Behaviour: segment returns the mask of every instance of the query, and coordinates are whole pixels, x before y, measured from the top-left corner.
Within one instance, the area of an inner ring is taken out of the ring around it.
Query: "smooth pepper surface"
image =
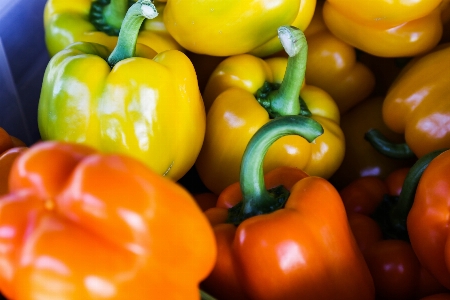
[[[0,290],[9,299],[110,299],[138,299],[166,297],[170,299],[199,299],[199,282],[209,274],[216,258],[215,240],[210,225],[190,194],[182,187],[154,172],[138,161],[128,156],[102,154],[90,147],[84,145],[53,141],[37,142],[15,161],[10,175],[9,193],[0,199],[0,249]]]
[[[61,140],[86,144],[105,152],[126,154],[141,160],[157,172],[175,180],[179,179],[193,166],[203,142],[205,127],[205,111],[194,68],[191,62],[183,52],[176,50],[167,50],[156,55],[155,51],[143,45],[136,45],[135,41],[124,45],[118,44],[112,54],[105,46],[96,43],[78,42],[61,51],[51,59],[45,72],[38,109],[38,125],[43,140]],[[137,33],[135,26],[131,31],[124,30],[124,40]]]

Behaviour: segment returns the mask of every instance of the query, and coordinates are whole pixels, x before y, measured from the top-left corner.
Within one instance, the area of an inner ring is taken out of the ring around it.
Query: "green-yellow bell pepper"
[[[44,26],[46,43],[50,56],[52,56],[74,42],[82,41],[99,43],[106,46],[112,52],[117,42],[120,26],[127,10],[135,1],[131,0],[78,0],[74,1],[58,0],[47,0],[44,10]],[[163,22],[163,16],[166,3],[156,2],[155,5],[159,15],[152,19],[145,20],[138,37],[138,42],[146,45],[158,52],[171,49],[184,50],[171,36],[167,31]]]
[[[314,13],[316,0],[294,0],[237,2],[232,0],[215,0],[211,1],[195,0],[180,0],[176,1],[168,1],[164,13],[164,21],[168,31],[178,43],[191,52],[216,56],[228,56],[247,53],[262,57],[275,53],[283,49],[277,37],[277,30],[280,26],[289,25],[294,26],[302,30],[306,29]]]
[[[175,180],[181,178],[194,164],[204,139],[205,123],[205,111],[193,65],[184,53],[177,50],[168,50],[158,54],[144,45],[136,44],[139,27],[144,19],[141,8],[149,10],[152,4],[150,0],[140,0],[129,9],[122,26],[117,46],[111,54],[103,45],[84,42],[75,43],[52,57],[46,69],[38,109],[38,125],[43,140],[60,140],[85,144],[108,153],[124,153],[141,160],[157,172]]]

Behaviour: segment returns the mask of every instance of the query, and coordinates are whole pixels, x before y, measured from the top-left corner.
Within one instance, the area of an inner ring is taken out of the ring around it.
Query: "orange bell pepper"
[[[19,139],[15,137],[10,135],[0,126],[0,196],[6,194],[8,191],[8,178],[10,170],[14,161],[19,154],[23,152],[27,148],[25,143]]]
[[[339,191],[346,210],[351,229],[369,267],[374,283],[378,299],[388,300],[415,299],[446,290],[420,263],[409,242],[396,236],[388,237],[390,233],[377,222],[375,215],[378,209],[382,214],[386,212],[381,210],[387,197],[398,196],[410,168],[401,168],[392,172],[384,180],[376,176],[370,176],[358,178]]]
[[[212,295],[221,299],[374,299],[374,289],[371,276],[348,225],[344,207],[337,191],[327,180],[319,177],[311,177],[299,169],[283,167],[272,170],[263,176],[262,160],[267,150],[274,141],[282,136],[295,134],[303,137],[310,142],[322,133],[320,124],[309,118],[301,116],[287,116],[277,118],[261,127],[255,134],[247,146],[241,165],[240,181],[229,186],[220,194],[216,207],[209,209],[205,212],[214,228],[218,251],[218,259],[212,272],[202,284],[203,288]]]
[[[0,198],[0,291],[9,299],[101,299],[199,299],[199,282],[206,277],[213,267],[216,256],[216,250],[213,232],[207,220],[188,192],[172,181],[156,173],[137,160],[125,155],[106,155],[84,145],[49,141],[36,143],[15,161],[9,177],[10,193]]]
[[[407,219],[402,221],[406,224],[412,246],[420,261],[438,280],[442,284],[450,290],[450,267],[449,263],[450,254],[448,245],[449,241],[449,229],[448,225],[450,220],[449,206],[450,192],[450,182],[448,174],[450,166],[450,150],[438,150],[424,156],[417,163],[417,170],[414,174],[415,181],[410,181],[408,195],[401,199],[404,208],[400,212],[403,216],[407,214]]]
[[[308,84],[319,87],[329,93],[338,106],[340,113],[344,113],[371,94],[375,86],[375,78],[372,70],[362,63],[357,60],[357,55],[354,47],[339,39],[330,32],[323,21],[322,12],[322,4],[318,2],[315,12],[310,24],[304,32],[308,43],[308,57],[305,76],[305,80]]]

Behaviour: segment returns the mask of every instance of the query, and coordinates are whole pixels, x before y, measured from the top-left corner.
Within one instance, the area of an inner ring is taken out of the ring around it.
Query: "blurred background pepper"
[[[337,37],[347,43],[363,51],[377,56],[388,57],[397,57],[414,56],[428,52],[437,45],[442,36],[443,28],[441,17],[441,12],[448,4],[448,0],[421,0],[412,2],[380,0],[363,1],[353,0],[327,0],[324,5],[323,10],[324,21],[331,32]]]

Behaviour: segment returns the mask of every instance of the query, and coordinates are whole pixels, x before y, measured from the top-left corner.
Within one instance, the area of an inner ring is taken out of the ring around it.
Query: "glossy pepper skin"
[[[358,178],[369,176],[376,176],[385,179],[389,174],[397,169],[410,166],[417,160],[415,158],[399,159],[389,157],[381,153],[368,142],[364,137],[366,132],[373,128],[377,128],[382,134],[392,142],[401,143],[405,142],[403,135],[395,132],[390,129],[384,124],[382,116],[383,97],[370,97],[362,101],[345,113],[341,115],[340,126],[345,137],[345,154],[342,163],[329,180],[334,185],[340,190]]]
[[[75,1],[57,0],[47,0],[44,10],[44,26],[46,45],[51,57],[71,44],[79,41],[99,43],[105,46],[112,52],[117,42],[118,33],[121,23],[130,4],[134,2],[133,0],[79,0]],[[168,49],[184,50],[170,35],[163,24],[163,18],[165,3],[156,1],[155,6],[159,14],[153,19],[148,19],[143,24],[138,39],[139,43],[147,45],[159,53]],[[95,10],[96,20],[90,17]],[[95,25],[100,22],[102,27]]]
[[[450,117],[450,106],[449,102],[450,88],[450,77],[448,73],[450,66],[450,43],[438,47],[432,52],[409,62],[404,68],[390,88],[383,103],[382,111],[384,123],[393,131],[404,134],[406,143],[418,158],[428,153],[438,149],[450,147],[450,131],[447,124]]]
[[[353,181],[339,192],[346,210],[350,226],[360,249],[364,256],[374,281],[377,299],[394,300],[401,300],[416,299],[446,290],[420,263],[412,248],[410,243],[406,240],[386,236],[384,231],[373,216],[383,202],[383,197],[390,196],[399,196],[404,181],[410,168],[400,168],[389,174],[385,179],[375,176],[370,176],[359,178]]]
[[[421,175],[416,189],[411,200],[412,201],[411,208],[407,217],[407,227],[411,243],[421,263],[446,287],[450,289],[450,268],[448,262],[450,256],[448,250],[448,233],[449,211],[448,205],[450,192],[450,183],[448,173],[450,165],[450,151],[446,150],[432,160],[425,169]]]
[[[323,15],[326,25],[335,36],[347,43],[372,55],[384,57],[397,57],[414,56],[428,52],[437,45],[442,35],[442,23],[440,15],[442,10],[447,4],[445,0],[396,1],[382,0],[361,1],[355,0],[326,0],[323,9]]]
[[[119,43],[111,54],[106,47],[99,44],[81,42],[73,44],[53,57],[48,64],[44,78],[38,109],[38,125],[43,140],[61,140],[86,144],[102,151],[126,154],[141,160],[157,172],[175,180],[179,179],[193,166],[203,142],[205,127],[205,112],[194,69],[192,64],[185,54],[177,50],[168,50],[156,55],[152,49],[138,43],[134,53],[135,42],[121,44],[119,36]],[[130,31],[122,29],[124,40],[131,37]]]
[[[8,179],[10,170],[14,161],[23,151],[27,149],[26,144],[19,139],[13,136],[9,135],[7,131],[0,126],[0,196],[6,194],[8,191]]]
[[[330,32],[323,21],[322,12],[322,3],[318,3],[316,7],[315,12],[310,24],[304,32],[308,42],[308,56],[305,79],[308,84],[316,86],[326,91],[335,101],[342,115],[352,107],[370,95],[375,86],[375,77],[371,70],[366,66],[357,60],[356,51],[353,47],[339,39]]]
[[[102,154],[87,146],[62,142],[49,141],[35,143],[15,161],[10,177],[10,193],[0,198],[0,227],[3,233],[0,239],[1,250],[0,290],[9,299],[36,299],[37,294],[43,299],[156,299],[164,295],[169,299],[199,299],[199,283],[212,269],[216,256],[216,250],[213,232],[207,220],[191,196],[184,188],[152,171],[140,162],[128,156]]]
[[[273,117],[270,113],[270,109],[261,105],[265,100],[259,101],[262,97],[255,96],[260,88],[264,86],[265,82],[272,83],[290,84],[290,88],[284,89],[294,94],[284,94],[282,86],[269,95],[278,95],[280,100],[277,104],[283,109],[295,105],[300,106],[299,95],[304,101],[311,114],[311,118],[321,123],[325,131],[313,144],[309,144],[303,139],[297,136],[290,136],[284,137],[273,144],[265,157],[264,166],[265,173],[279,166],[288,166],[300,168],[309,174],[326,178],[332,175],[342,161],[345,150],[344,136],[339,126],[340,114],[337,106],[333,99],[323,90],[310,85],[301,86],[304,77],[298,79],[294,76],[288,75],[284,78],[285,74],[291,74],[290,67],[303,74],[300,67],[289,64],[289,60],[294,61],[294,57],[287,58],[279,57],[264,60],[248,54],[228,57],[219,64],[212,74],[203,93],[204,102],[208,111],[207,115],[205,139],[202,148],[195,165],[201,179],[207,188],[218,195],[225,187],[239,180],[239,171],[242,155],[248,142],[258,128],[271,121]],[[279,115],[301,114],[300,107],[296,112],[284,111]]]
[[[240,3],[230,0],[195,1],[189,0],[175,0],[167,2],[164,14],[164,22],[168,31],[181,46],[194,53],[216,56],[227,56],[248,53],[262,57],[275,53],[283,49],[277,37],[277,30],[280,26],[291,25],[304,30],[308,25],[314,13],[316,1],[314,0],[253,1]]]
[[[269,172],[263,177],[262,159],[269,146],[275,139],[288,134],[298,134],[311,142],[320,132],[318,123],[309,118],[301,116],[284,116],[264,125],[253,137],[245,151],[239,181],[226,188],[219,196],[216,207],[205,212],[211,223],[215,233],[218,252],[218,259],[212,272],[202,284],[203,288],[219,299],[374,299],[374,289],[372,279],[354,239],[348,224],[344,207],[337,191],[327,180],[319,177],[311,177],[299,169],[287,167],[280,167]],[[304,128],[311,132],[304,133]]]

